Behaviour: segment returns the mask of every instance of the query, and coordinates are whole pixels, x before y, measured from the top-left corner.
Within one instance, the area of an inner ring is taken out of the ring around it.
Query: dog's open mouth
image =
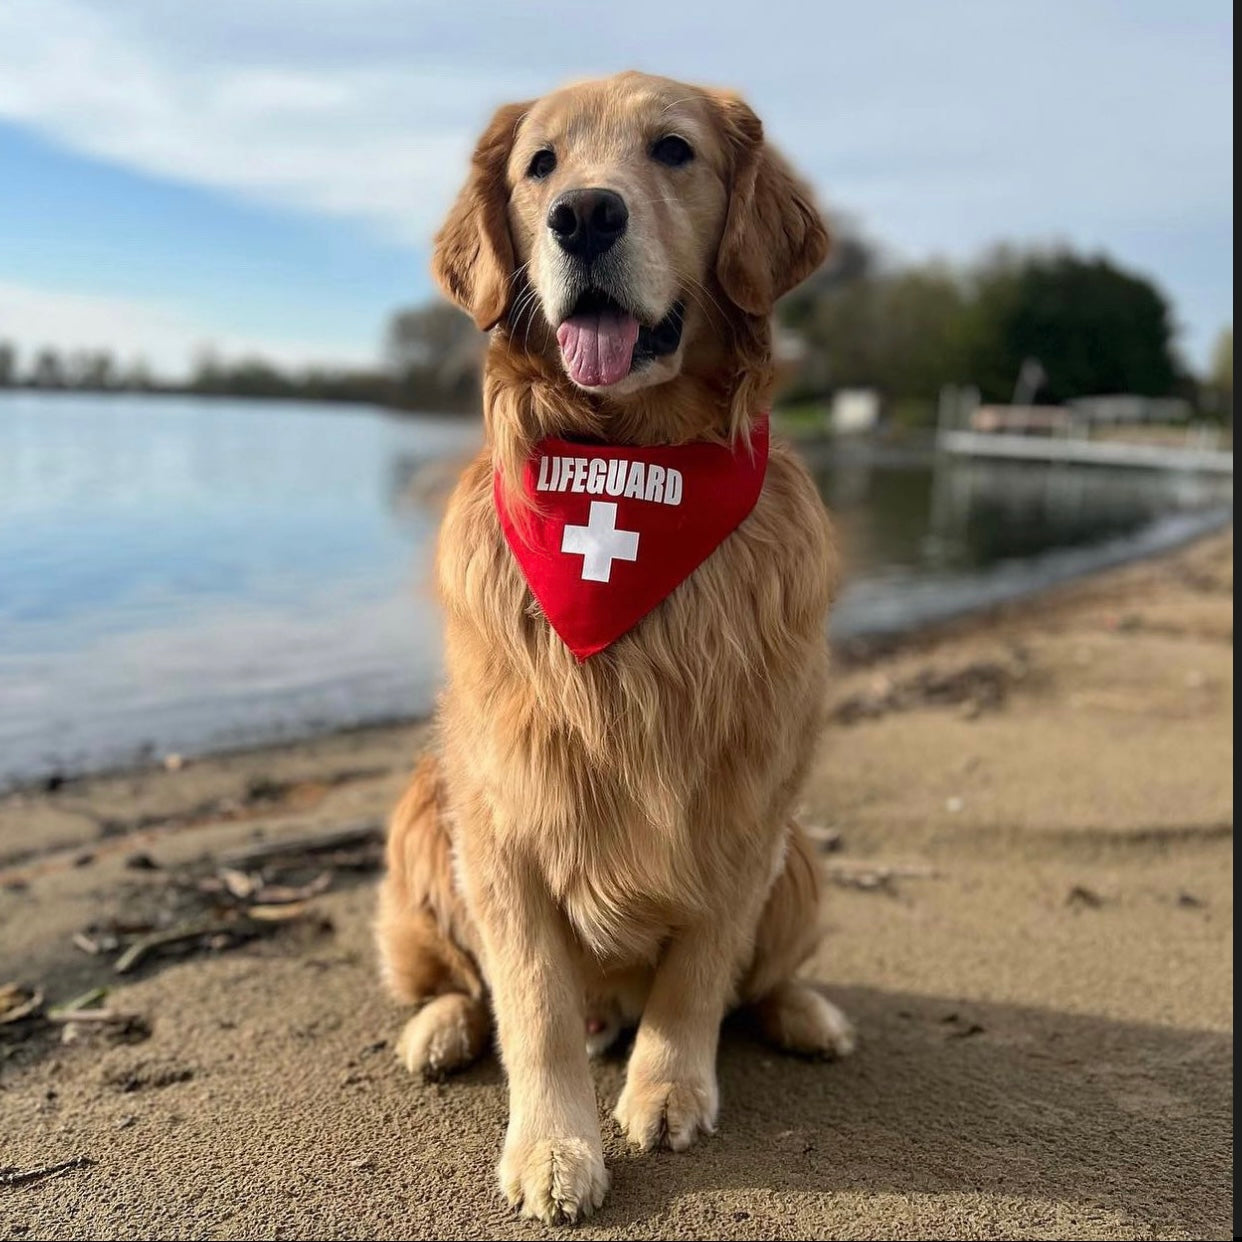
[[[658,357],[675,352],[681,341],[685,306],[678,300],[660,322],[650,326],[643,324],[618,302],[600,290],[590,289],[580,296],[571,313],[557,329],[557,339],[567,372],[575,382],[585,387],[606,387],[620,382],[636,368]]]

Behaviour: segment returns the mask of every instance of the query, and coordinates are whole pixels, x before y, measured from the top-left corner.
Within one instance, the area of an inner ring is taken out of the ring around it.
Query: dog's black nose
[[[569,191],[559,196],[550,207],[547,223],[560,246],[568,253],[589,262],[609,249],[625,231],[628,221],[628,210],[621,195],[599,187]]]

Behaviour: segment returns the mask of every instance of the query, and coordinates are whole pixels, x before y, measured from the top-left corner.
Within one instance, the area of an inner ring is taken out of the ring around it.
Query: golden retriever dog
[[[822,263],[829,240],[808,188],[766,142],[759,119],[736,95],[630,72],[499,109],[477,145],[468,178],[435,242],[433,269],[442,289],[490,335],[484,374],[486,447],[461,477],[442,521],[436,574],[445,612],[447,683],[439,708],[437,753],[423,760],[392,819],[376,926],[384,979],[394,997],[420,1007],[401,1033],[397,1052],[411,1071],[436,1076],[464,1067],[488,1047],[493,1014],[511,1107],[498,1178],[510,1203],[546,1223],[574,1222],[602,1205],[609,1183],[588,1056],[636,1023],[624,1088],[612,1114],[631,1145],[681,1150],[716,1127],[718,1030],[728,1010],[748,1006],[763,1037],[791,1053],[832,1056],[850,1051],[854,1037],[845,1016],[795,974],[817,945],[819,886],[811,847],[791,811],[818,735],[827,674],[826,617],[838,569],[829,521],[811,479],[790,449],[774,440],[754,509],[698,567],[637,623],[591,658],[578,659],[547,621],[502,530],[497,497],[516,496],[523,469],[545,437],[606,446],[739,445],[766,419],[772,384],[770,317],[776,300]]]

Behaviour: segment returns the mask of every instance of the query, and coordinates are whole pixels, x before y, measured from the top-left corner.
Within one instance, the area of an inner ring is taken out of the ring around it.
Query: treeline
[[[106,350],[59,351],[50,347],[40,348],[24,359],[14,345],[0,340],[0,388],[22,388],[49,391],[166,393],[371,403],[397,408],[445,412],[477,412],[479,397],[478,363],[483,340],[467,319],[447,305],[438,303],[393,315],[386,331],[382,363],[375,368],[337,369],[322,368],[282,369],[259,357],[226,362],[207,350],[200,355],[185,380],[158,376],[141,360],[123,366]]]
[[[987,402],[1030,401],[1053,404],[1079,397],[1119,393],[1187,399],[1202,414],[1232,421],[1232,329],[1223,332],[1206,375],[1193,375],[1177,354],[1174,319],[1167,298],[1153,282],[1100,256],[1085,257],[1067,249],[1024,251],[999,248],[967,268],[937,263],[897,266],[887,262],[854,231],[837,222],[834,259],[778,307],[780,326],[799,346],[782,399],[791,402],[822,402],[840,389],[874,388],[890,412],[906,423],[930,423],[943,386],[974,386]],[[12,346],[0,342],[0,386],[97,391],[148,391],[372,403],[407,409],[478,412],[482,338],[467,317],[442,302],[396,311],[387,324],[380,363],[374,369],[288,371],[256,358],[228,363],[204,353],[186,380],[175,382],[153,376],[141,361],[123,368],[105,351],[61,353],[47,347],[22,360]]]
[[[1226,330],[1228,366],[1215,359],[1208,375],[1194,376],[1176,353],[1174,317],[1167,299],[1154,283],[1099,256],[1085,257],[1066,249],[1022,251],[1002,247],[965,269],[934,263],[896,267],[884,264],[870,247],[847,233],[837,261],[786,298],[778,311],[783,328],[802,343],[799,363],[786,396],[791,401],[822,400],[841,388],[872,388],[907,421],[930,421],[941,389],[947,385],[972,385],[988,403],[1013,401],[1020,375],[1027,374],[1021,399],[1052,405],[1079,397],[1119,393],[1188,399],[1204,413],[1232,416],[1232,332]]]

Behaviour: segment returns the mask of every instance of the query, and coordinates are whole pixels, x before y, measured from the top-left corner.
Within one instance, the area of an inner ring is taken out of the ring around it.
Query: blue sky
[[[473,136],[496,103],[532,96],[564,80],[632,66],[741,89],[764,117],[770,134],[812,179],[829,208],[848,212],[896,259],[967,259],[995,241],[1063,242],[1111,256],[1155,278],[1172,297],[1187,358],[1200,365],[1232,313],[1232,6],[1213,0],[1004,0],[880,0],[854,4],[732,0],[694,7],[644,1],[584,8],[580,0],[429,5],[413,0],[124,0],[0,0],[0,335],[21,345],[103,346],[177,373],[207,344],[228,357],[256,351],[288,364],[372,361],[392,307],[428,296],[427,243],[463,172]]]

